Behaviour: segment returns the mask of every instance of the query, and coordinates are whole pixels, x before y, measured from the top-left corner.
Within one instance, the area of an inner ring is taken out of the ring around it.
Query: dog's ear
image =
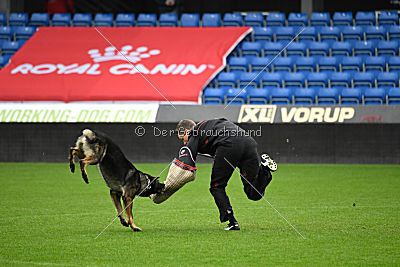
[[[154,177],[150,175],[145,173],[145,175],[151,180],[149,181],[157,180],[161,177]]]

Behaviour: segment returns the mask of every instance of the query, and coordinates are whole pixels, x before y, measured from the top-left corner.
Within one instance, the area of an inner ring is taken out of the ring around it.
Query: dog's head
[[[145,197],[147,197],[151,195],[152,194],[161,194],[165,186],[165,184],[159,182],[159,177],[154,177],[148,174],[143,173],[139,174],[142,175],[146,176],[148,183],[147,185],[143,184],[142,183],[142,187],[146,188],[140,193],[140,196]],[[141,183],[143,180],[144,179],[141,179]]]

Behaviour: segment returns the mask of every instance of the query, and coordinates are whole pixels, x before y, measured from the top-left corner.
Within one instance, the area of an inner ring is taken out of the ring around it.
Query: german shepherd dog
[[[119,147],[106,135],[86,128],[77,139],[75,147],[70,147],[69,158],[70,169],[73,174],[75,170],[75,155],[79,160],[80,168],[84,182],[89,183],[86,169],[87,165],[97,165],[100,172],[107,185],[110,189],[110,194],[121,223],[124,227],[130,227],[135,231],[141,231],[141,229],[134,224],[132,213],[132,202],[135,196],[147,197],[155,193],[162,193],[165,185],[157,181],[159,177],[155,177],[137,170],[133,165],[125,156]],[[120,198],[122,197],[128,221],[125,220],[121,203]]]

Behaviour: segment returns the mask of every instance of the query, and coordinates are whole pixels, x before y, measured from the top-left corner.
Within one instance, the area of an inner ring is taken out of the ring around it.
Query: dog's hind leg
[[[132,207],[132,203],[135,195],[134,193],[132,194],[124,194],[123,199],[124,204],[126,213],[127,214],[128,222],[129,226],[134,230],[132,231],[142,231],[142,229],[138,227],[134,224],[133,218]]]
[[[111,190],[110,191],[110,195],[114,204],[116,210],[119,218],[122,225],[126,227],[129,227],[129,225],[125,219],[124,216],[122,206],[120,201],[121,197],[121,194],[118,192]]]

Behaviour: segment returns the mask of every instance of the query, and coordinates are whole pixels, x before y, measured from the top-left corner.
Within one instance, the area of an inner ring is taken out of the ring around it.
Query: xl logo
[[[355,114],[354,108],[350,107],[337,107],[333,108],[329,107],[293,107],[291,108],[281,107],[282,122],[287,123],[291,122],[302,123],[324,122],[327,123],[343,122],[353,118]]]
[[[239,123],[244,122],[252,122],[273,123],[274,121],[277,106],[275,105],[242,105],[241,108],[239,115],[238,121]]]
[[[341,123],[345,121],[354,118],[355,113],[355,109],[351,107],[286,107],[279,107],[282,121],[277,122],[290,123],[334,123],[338,122]],[[274,123],[277,106],[275,105],[242,105],[239,115],[238,122],[240,123],[245,122]]]

